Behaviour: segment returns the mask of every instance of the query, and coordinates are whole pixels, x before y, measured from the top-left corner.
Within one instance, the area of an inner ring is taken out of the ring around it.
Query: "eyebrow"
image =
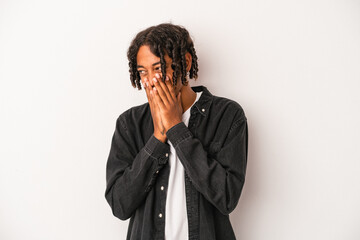
[[[160,60],[159,62],[153,63],[152,66],[154,66],[161,63]],[[143,68],[145,67],[141,65],[137,65],[137,68]]]

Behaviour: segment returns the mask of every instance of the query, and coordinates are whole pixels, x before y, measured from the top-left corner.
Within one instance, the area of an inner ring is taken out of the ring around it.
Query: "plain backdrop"
[[[125,239],[128,223],[114,217],[105,199],[105,168],[117,117],[126,109],[147,102],[145,92],[132,88],[129,78],[126,51],[135,34],[147,27],[164,22],[184,25],[193,37],[199,60],[199,77],[197,81],[191,81],[191,85],[204,85],[214,94],[235,100],[245,109],[249,126],[249,151],[246,181],[238,206],[230,216],[237,238],[243,240],[360,240],[360,93],[360,2],[353,0],[286,0],[160,1],[87,1],[83,0],[41,1],[0,0],[0,218],[0,240],[74,240]]]

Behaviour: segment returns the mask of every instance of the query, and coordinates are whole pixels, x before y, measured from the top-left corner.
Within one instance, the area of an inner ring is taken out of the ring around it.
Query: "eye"
[[[142,76],[145,74],[145,70],[138,70],[139,75]]]
[[[159,67],[155,67],[155,71],[161,72],[161,66],[157,66]]]

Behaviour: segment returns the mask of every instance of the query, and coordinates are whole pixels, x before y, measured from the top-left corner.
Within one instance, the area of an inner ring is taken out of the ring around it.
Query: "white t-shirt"
[[[183,240],[188,239],[188,224],[186,204],[185,186],[185,182],[184,169],[182,164],[178,158],[175,149],[169,140],[167,140],[170,146],[170,153],[169,157],[170,173],[169,177],[167,194],[166,203],[165,226],[165,239],[169,240],[174,239],[179,239]],[[182,121],[188,126],[190,115],[190,109],[201,96],[202,92],[196,92],[196,98],[193,104],[183,113],[182,117]]]

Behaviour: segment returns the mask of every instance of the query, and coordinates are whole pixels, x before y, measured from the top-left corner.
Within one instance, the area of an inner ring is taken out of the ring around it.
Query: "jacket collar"
[[[213,95],[210,92],[205,86],[201,85],[197,86],[195,86],[191,87],[194,92],[203,92],[200,97],[198,101],[193,105],[192,109],[197,109],[203,116],[207,116],[208,113],[213,99]],[[190,110],[193,111],[195,110]]]

